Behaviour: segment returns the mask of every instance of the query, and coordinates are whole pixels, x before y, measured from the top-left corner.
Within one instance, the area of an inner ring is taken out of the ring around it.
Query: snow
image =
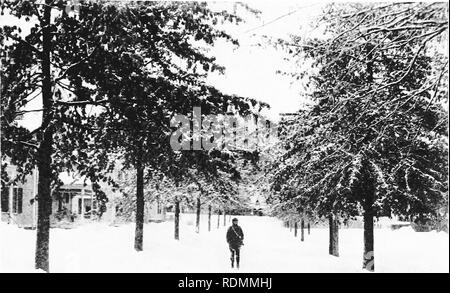
[[[134,232],[134,224],[126,224],[116,227],[101,223],[93,223],[85,224],[73,229],[52,229],[50,235],[50,268],[51,272],[230,272],[237,272],[229,267],[229,252],[225,239],[226,227],[223,226],[223,215],[220,219],[220,228],[217,230],[217,215],[212,216],[212,232],[207,232],[207,215],[202,215],[200,234],[195,233],[195,215],[184,213],[181,217],[179,242],[173,239],[173,221],[146,224],[144,234],[144,252],[137,252],[133,250]],[[281,222],[273,218],[267,217],[237,216],[245,234],[245,243],[241,253],[241,268],[239,272],[265,273],[292,272],[362,272],[363,230],[358,228],[340,230],[339,239],[340,258],[328,255],[328,229],[323,228],[311,229],[311,236],[305,231],[305,241],[301,242],[299,237],[294,237],[293,231],[283,227]],[[446,232],[414,232],[409,226],[396,230],[392,230],[384,228],[375,230],[375,272],[449,272],[449,238]],[[34,272],[34,251],[36,231],[21,229],[13,225],[0,222],[0,272]]]

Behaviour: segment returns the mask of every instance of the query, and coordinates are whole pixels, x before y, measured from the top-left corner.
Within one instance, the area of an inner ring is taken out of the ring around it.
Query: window
[[[3,186],[2,184],[1,191],[1,212],[5,212],[5,213],[9,211],[9,186]]]
[[[23,189],[18,187],[13,187],[13,213],[17,214],[21,214],[22,213],[23,197]]]

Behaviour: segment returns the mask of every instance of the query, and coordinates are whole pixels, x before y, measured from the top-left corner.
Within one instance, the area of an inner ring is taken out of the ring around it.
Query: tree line
[[[286,50],[295,61],[298,70],[284,73],[305,85],[306,91],[302,94],[309,102],[301,110],[286,117],[281,123],[280,140],[274,165],[270,168],[271,201],[279,215],[286,218],[293,214],[298,219],[308,217],[329,219],[330,235],[330,254],[338,256],[338,225],[361,215],[364,223],[363,269],[374,271],[374,219],[383,216],[397,216],[401,219],[416,223],[433,222],[436,229],[442,229],[447,220],[448,210],[448,56],[444,46],[448,41],[448,5],[443,3],[396,3],[378,4],[347,3],[326,5],[316,28],[321,34],[311,37],[293,36],[289,39],[273,40],[273,44]]]
[[[37,197],[38,215],[35,264],[37,268],[49,272],[49,241],[52,192],[60,185],[58,174],[63,171],[74,172],[90,180],[98,198],[106,202],[106,196],[99,186],[100,181],[118,186],[110,172],[119,160],[127,170],[134,170],[135,218],[136,226],[134,247],[138,251],[143,250],[143,237],[145,186],[157,180],[171,184],[181,191],[191,184],[196,184],[205,199],[223,204],[231,200],[223,194],[231,194],[240,178],[236,164],[239,154],[224,150],[176,152],[171,149],[169,139],[172,132],[171,120],[175,114],[189,115],[194,107],[201,107],[203,115],[224,113],[231,108],[234,114],[247,115],[254,113],[253,108],[261,103],[248,98],[225,94],[205,82],[205,77],[212,72],[223,73],[224,69],[206,50],[221,38],[237,46],[238,41],[218,27],[218,23],[238,24],[243,21],[238,15],[223,11],[213,11],[206,3],[192,2],[133,2],[77,1],[75,10],[71,1],[46,0],[42,2],[14,0],[1,3],[1,11],[27,25],[5,25],[0,28],[0,44],[7,57],[2,59],[1,108],[2,158],[8,157],[17,168],[22,178],[36,166],[39,172]],[[42,113],[42,123],[31,131],[19,125],[16,119],[29,110]],[[171,199],[175,208],[175,238],[179,239],[180,192],[172,192]],[[27,106],[37,97],[42,99],[42,108],[30,110]],[[2,163],[2,185],[16,178],[8,178]],[[21,31],[26,26],[30,26],[30,31]],[[192,142],[195,138],[187,132]],[[246,10],[247,6],[236,4]]]
[[[294,36],[290,39],[273,41],[276,45],[288,51],[296,61],[299,71],[284,73],[308,85],[304,96],[311,102],[301,110],[283,120],[276,166],[272,168],[270,184],[275,194],[272,199],[281,215],[295,214],[302,219],[309,216],[329,218],[330,236],[330,254],[338,256],[338,227],[342,223],[361,214],[364,224],[364,240],[363,269],[374,271],[374,219],[383,216],[397,216],[401,219],[418,223],[432,221],[439,230],[442,223],[446,223],[448,208],[448,69],[448,57],[444,44],[448,42],[448,5],[443,3],[405,3],[369,4],[327,4],[317,28],[322,25],[324,35],[311,38]],[[307,65],[311,70],[304,70]]]

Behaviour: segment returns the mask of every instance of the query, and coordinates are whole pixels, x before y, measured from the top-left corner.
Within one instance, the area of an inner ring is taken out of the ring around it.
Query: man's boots
[[[238,270],[239,268],[240,259],[238,256],[236,259],[236,266]]]

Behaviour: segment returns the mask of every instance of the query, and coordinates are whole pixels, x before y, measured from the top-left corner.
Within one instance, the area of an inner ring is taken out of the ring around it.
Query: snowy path
[[[51,258],[50,271],[56,272],[237,272],[229,268],[229,253],[225,238],[226,228],[221,217],[220,229],[217,229],[217,216],[212,217],[212,231],[208,233],[206,215],[202,216],[200,235],[194,232],[194,215],[181,215],[180,241],[173,240],[173,222],[146,224],[144,235],[144,251],[139,253],[133,251],[134,231],[134,224],[129,224],[118,227],[113,227],[102,224],[93,224],[70,230],[52,229],[50,246]],[[241,272],[361,272],[362,239],[363,234],[361,229],[340,229],[340,258],[328,256],[328,229],[311,229],[311,236],[305,232],[305,242],[301,242],[299,237],[295,238],[292,232],[282,226],[280,221],[266,217],[239,217],[245,236],[245,245],[242,250]],[[447,233],[415,233],[409,227],[394,231],[382,229],[375,230],[375,268],[377,272],[449,272],[449,239]],[[35,232],[0,223],[0,272],[16,272],[33,271]]]

